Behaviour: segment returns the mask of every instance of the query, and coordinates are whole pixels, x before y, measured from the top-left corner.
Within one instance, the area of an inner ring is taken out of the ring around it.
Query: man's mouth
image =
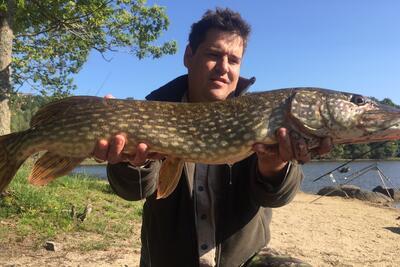
[[[220,83],[227,84],[229,83],[229,80],[221,77],[217,78],[211,78],[211,81]]]

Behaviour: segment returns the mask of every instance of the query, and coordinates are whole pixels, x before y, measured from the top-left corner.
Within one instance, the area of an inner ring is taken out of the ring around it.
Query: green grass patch
[[[43,187],[36,187],[28,184],[27,177],[30,170],[29,163],[21,168],[7,190],[7,195],[0,198],[0,243],[7,242],[11,239],[15,241],[22,241],[27,238],[34,239],[33,243],[40,244],[45,240],[57,238],[58,235],[76,233],[91,233],[100,234],[103,239],[94,244],[87,243],[80,245],[82,249],[105,249],[113,238],[127,237],[133,235],[133,225],[141,222],[142,202],[128,202],[115,195],[107,182],[85,175],[72,175],[59,178],[48,185]],[[92,211],[83,222],[72,215],[72,206],[77,214],[82,213],[84,209],[90,202],[92,206]]]

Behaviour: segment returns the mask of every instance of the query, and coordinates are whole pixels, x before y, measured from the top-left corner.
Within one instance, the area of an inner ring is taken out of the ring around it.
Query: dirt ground
[[[303,193],[299,193],[291,204],[274,210],[273,221],[271,227],[272,234],[271,247],[278,251],[301,259],[315,266],[400,266],[400,210],[383,206],[378,206],[355,200],[336,197],[325,197],[314,203],[310,203],[316,196]],[[135,236],[127,240],[117,240],[115,246],[103,251],[78,252],[71,248],[77,239],[87,238],[96,238],[96,236],[68,236],[59,238],[62,242],[62,247],[56,252],[47,251],[43,249],[33,251],[29,242],[18,243],[18,246],[10,242],[8,246],[0,247],[0,266],[130,266],[138,266],[140,251],[138,245],[140,225],[135,228]]]

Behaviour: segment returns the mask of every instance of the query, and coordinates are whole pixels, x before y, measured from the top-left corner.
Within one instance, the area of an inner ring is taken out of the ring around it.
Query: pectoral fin
[[[178,184],[183,169],[184,163],[183,159],[172,157],[167,157],[163,162],[159,174],[159,179],[157,193],[157,199],[164,198],[168,197],[175,189]]]
[[[29,177],[28,176],[28,180],[31,184],[36,185],[45,185],[56,178],[67,174],[71,171],[85,159],[83,158],[61,157],[61,156],[48,152],[36,161]]]

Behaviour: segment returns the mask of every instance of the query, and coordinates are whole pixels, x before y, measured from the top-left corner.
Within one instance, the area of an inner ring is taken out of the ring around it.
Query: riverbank
[[[309,203],[318,196],[304,193],[299,193],[291,204],[274,210],[273,221],[271,227],[272,234],[271,247],[282,253],[294,256],[310,263],[314,266],[400,266],[400,227],[400,210],[388,207],[375,205],[352,199],[345,199],[338,197],[324,197],[316,202]],[[69,245],[83,240],[99,238],[99,234],[90,233],[78,234],[65,234],[55,237],[56,241],[63,242],[63,248],[55,252],[47,251],[42,248],[35,250],[30,247],[28,242],[16,246],[2,247],[0,251],[0,265],[10,264],[16,266],[138,266],[139,255],[140,251],[138,247],[140,228],[140,224],[136,222],[133,226],[132,236],[117,238],[114,245],[102,250],[79,250]]]
[[[299,193],[293,202],[286,206],[275,210],[271,227],[272,235],[271,246],[280,252],[297,257],[316,266],[400,266],[400,219],[400,210],[380,205],[375,205],[354,199],[346,199],[339,197],[324,197],[313,203],[309,203],[319,197],[311,194]]]

